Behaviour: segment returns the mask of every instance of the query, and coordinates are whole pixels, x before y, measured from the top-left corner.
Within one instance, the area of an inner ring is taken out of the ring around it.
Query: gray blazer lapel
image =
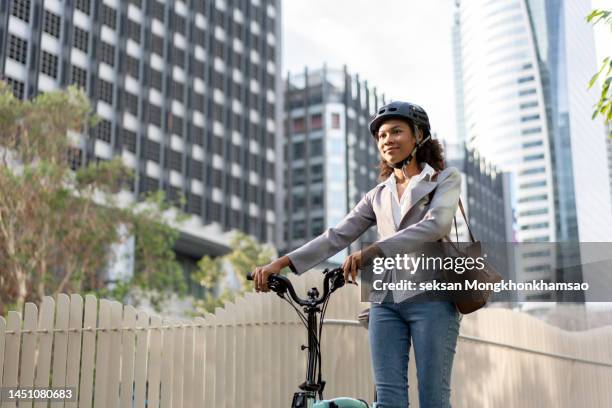
[[[402,225],[404,221],[410,213],[415,204],[421,200],[425,196],[431,192],[436,186],[437,182],[428,181],[424,179],[420,180],[410,192],[410,198],[408,208],[406,212],[402,218],[399,225],[399,229],[402,229]]]

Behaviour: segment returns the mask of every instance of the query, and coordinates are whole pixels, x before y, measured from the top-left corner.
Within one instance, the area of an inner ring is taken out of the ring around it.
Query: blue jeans
[[[377,408],[406,408],[408,404],[408,363],[411,340],[414,344],[418,384],[419,404],[420,408],[450,408],[450,383],[452,366],[460,324],[461,316],[456,310],[453,303],[446,301],[426,301],[414,302],[406,301],[401,303],[372,303],[369,318],[369,328],[370,348],[377,394]]]

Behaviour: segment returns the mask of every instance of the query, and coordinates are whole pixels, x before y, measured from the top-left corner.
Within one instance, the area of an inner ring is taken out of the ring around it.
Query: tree
[[[274,255],[274,250],[269,246],[260,244],[253,238],[241,232],[236,232],[230,242],[232,251],[226,255],[213,259],[205,255],[198,263],[198,270],[192,274],[192,280],[206,290],[204,298],[195,301],[195,311],[192,315],[200,315],[206,312],[212,312],[215,308],[244,294],[244,292],[253,288],[252,283],[246,280],[246,274],[253,271],[255,267],[269,263]],[[233,290],[226,286],[223,280],[225,276],[225,265],[230,265],[233,273],[236,277],[240,286],[238,290]],[[219,290],[219,295],[215,296],[214,290]],[[287,273],[287,269],[282,272]]]
[[[148,196],[143,204],[119,205],[116,194],[133,176],[119,158],[107,161],[93,161],[72,171],[69,165],[79,150],[73,147],[87,127],[96,125],[97,119],[91,113],[90,103],[83,92],[74,87],[41,94],[31,101],[22,101],[15,98],[6,84],[0,82],[0,225],[0,314],[4,314],[7,308],[21,308],[25,301],[40,302],[43,296],[63,292],[93,292],[119,298],[127,293],[126,288],[136,285],[147,290],[156,291],[160,297],[171,291],[185,292],[186,284],[172,249],[178,233],[164,221],[162,215],[169,207],[161,194]],[[130,234],[136,235],[135,272],[129,280],[120,283],[114,291],[107,290],[101,273],[111,260],[110,246],[120,241],[119,226],[126,226]]]
[[[611,86],[612,82],[612,58],[608,55],[602,62],[600,69],[592,78],[589,83],[589,89],[591,89],[600,77],[603,82],[599,100],[596,104],[592,117],[594,119],[599,115],[603,116],[604,122],[610,129],[609,137],[612,138],[612,90]],[[594,25],[602,21],[612,30],[612,10],[601,10],[595,9],[585,18],[588,22]]]

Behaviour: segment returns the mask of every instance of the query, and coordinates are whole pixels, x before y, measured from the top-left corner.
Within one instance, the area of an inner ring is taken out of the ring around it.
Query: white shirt
[[[398,195],[395,175],[393,171],[389,178],[384,183],[390,190],[392,194],[392,207],[393,217],[396,229],[398,228],[402,218],[408,210],[410,202],[410,192],[418,182],[425,178],[428,175],[432,175],[436,172],[429,164],[425,163],[420,174],[411,177],[408,184],[403,193],[401,199]]]

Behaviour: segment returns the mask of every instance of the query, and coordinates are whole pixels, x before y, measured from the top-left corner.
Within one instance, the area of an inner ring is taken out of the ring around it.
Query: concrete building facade
[[[172,201],[183,195],[186,200],[183,210],[192,216],[184,228],[177,250],[186,257],[196,260],[204,254],[218,254],[227,250],[227,232],[236,229],[249,233],[263,242],[278,244],[281,232],[282,207],[276,197],[278,170],[277,158],[283,156],[280,124],[282,104],[280,68],[280,0],[205,0],[199,1],[129,0],[77,0],[73,2],[54,0],[14,0],[0,11],[0,73],[20,98],[31,98],[40,93],[74,84],[84,89],[101,121],[74,151],[74,167],[92,161],[120,157],[137,175],[129,193],[133,199],[150,191],[163,190]]]
[[[376,108],[384,103],[382,97],[357,75],[350,74],[346,68],[340,70],[324,68],[296,74],[289,74],[286,80],[285,97],[285,161],[286,165],[285,192],[285,232],[283,252],[288,252],[320,234],[327,228],[335,225],[353,208],[363,195],[377,184],[379,153],[369,133],[367,125]],[[372,229],[365,234],[359,242],[374,242],[377,236]],[[340,264],[346,254],[346,249],[329,260]]]

